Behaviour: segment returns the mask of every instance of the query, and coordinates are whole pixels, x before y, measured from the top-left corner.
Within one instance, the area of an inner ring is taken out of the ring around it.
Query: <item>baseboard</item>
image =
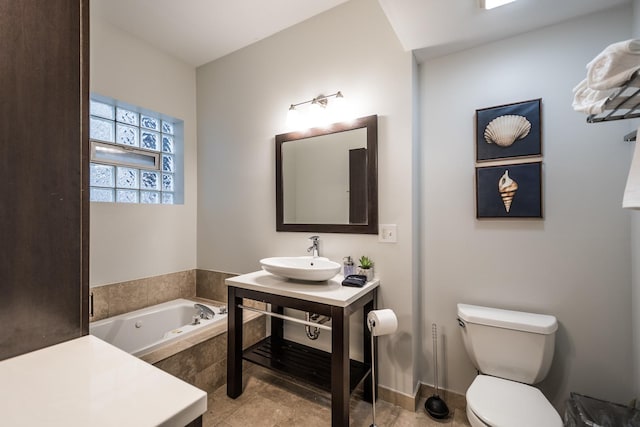
[[[409,411],[414,412],[417,410],[422,398],[427,398],[436,393],[433,387],[423,383],[418,383],[416,389],[412,395],[400,392],[381,385],[378,388],[379,398]],[[466,399],[464,395],[451,391],[443,389],[439,389],[439,396],[444,399],[450,409],[457,409],[466,410]]]
[[[387,402],[391,403],[411,412],[415,412],[416,408],[416,402],[419,400],[416,398],[417,392],[412,395],[407,394],[388,388],[380,384],[378,387],[379,398]]]

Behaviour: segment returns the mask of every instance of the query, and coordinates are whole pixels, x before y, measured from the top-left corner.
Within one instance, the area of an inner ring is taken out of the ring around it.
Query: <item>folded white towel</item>
[[[589,88],[587,83],[587,79],[584,79],[573,89],[574,95],[572,106],[575,111],[583,112],[587,114],[599,114],[603,112],[606,101],[614,94],[619,91],[616,89],[612,89],[600,91]]]
[[[632,39],[609,45],[587,65],[587,83],[589,88],[596,90],[604,90],[619,87],[627,81],[636,70],[640,69],[640,40]]]

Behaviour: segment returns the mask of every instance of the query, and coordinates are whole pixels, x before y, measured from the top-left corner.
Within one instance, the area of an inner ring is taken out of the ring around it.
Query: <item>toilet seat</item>
[[[488,426],[497,427],[556,427],[562,427],[562,420],[555,409],[537,388],[524,384],[486,375],[478,375],[467,391],[466,396],[468,409],[481,421]]]

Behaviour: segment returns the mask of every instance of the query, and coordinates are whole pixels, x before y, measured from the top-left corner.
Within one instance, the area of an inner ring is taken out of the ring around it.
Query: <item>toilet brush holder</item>
[[[449,416],[449,410],[445,402],[439,397],[438,379],[437,356],[437,327],[434,322],[432,326],[433,352],[434,356],[434,372],[435,394],[428,398],[425,403],[425,409],[432,418],[439,419],[443,419]]]

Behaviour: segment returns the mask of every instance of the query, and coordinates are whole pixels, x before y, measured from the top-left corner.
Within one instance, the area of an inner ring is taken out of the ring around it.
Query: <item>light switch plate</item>
[[[397,224],[379,224],[379,242],[388,243],[397,243]]]

